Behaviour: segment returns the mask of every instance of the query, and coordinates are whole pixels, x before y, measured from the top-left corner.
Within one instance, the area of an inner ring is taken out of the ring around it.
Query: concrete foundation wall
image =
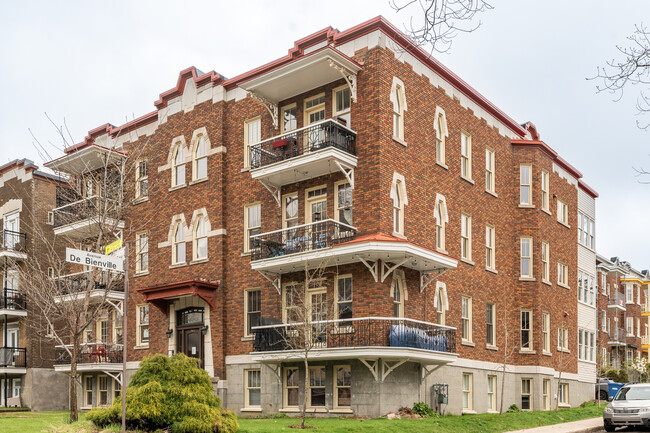
[[[34,411],[44,411],[65,410],[69,408],[69,376],[63,373],[53,371],[52,369],[38,368],[32,368],[27,370],[22,389],[22,399],[23,405],[28,407]]]

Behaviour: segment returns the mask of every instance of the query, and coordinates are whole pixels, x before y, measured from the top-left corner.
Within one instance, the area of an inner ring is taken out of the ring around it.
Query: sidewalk
[[[603,420],[601,416],[597,418],[594,418],[571,422],[539,427],[528,429],[512,431],[507,433],[584,433],[602,430],[603,428]]]

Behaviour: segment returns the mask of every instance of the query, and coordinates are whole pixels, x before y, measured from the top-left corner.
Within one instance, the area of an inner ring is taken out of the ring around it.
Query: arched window
[[[446,243],[445,239],[446,235],[446,224],[448,220],[446,205],[446,202],[442,196],[437,196],[436,201],[434,212],[434,216],[436,225],[436,246],[437,250],[442,251],[446,251]]]
[[[193,238],[193,246],[194,260],[204,259],[208,257],[208,243],[206,222],[206,218],[202,215],[197,218],[194,229]]]
[[[185,263],[186,259],[185,231],[182,220],[177,220],[174,226],[173,235],[172,256],[172,263],[175,264]]]
[[[394,225],[393,232],[403,235],[404,233],[404,204],[403,185],[401,180],[395,181],[394,192]]]
[[[445,141],[446,121],[443,114],[439,114],[437,118],[436,127],[436,162],[441,164],[445,164]]]
[[[172,181],[172,187],[181,185],[185,184],[185,158],[182,143],[177,144],[173,154]]]
[[[405,301],[409,297],[407,296],[405,278],[403,272],[400,270],[396,270],[393,274],[393,278],[391,288],[391,295],[393,299],[393,317],[404,317],[404,307]]]
[[[202,134],[198,139],[194,148],[193,157],[193,179],[195,180],[202,179],[207,177],[208,162],[207,155],[207,142],[204,136]]]
[[[447,298],[446,293],[446,285],[442,282],[437,282],[436,289],[434,305],[436,309],[436,316],[437,324],[441,325],[445,325],[446,323]]]
[[[393,136],[401,140],[404,140],[404,102],[403,89],[400,85],[396,85],[394,89],[393,101]]]

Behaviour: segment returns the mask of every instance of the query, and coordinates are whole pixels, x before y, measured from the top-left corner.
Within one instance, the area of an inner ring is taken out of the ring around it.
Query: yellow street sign
[[[114,242],[110,244],[105,247],[105,254],[109,254],[116,250],[120,249],[122,246],[122,239],[119,239]]]

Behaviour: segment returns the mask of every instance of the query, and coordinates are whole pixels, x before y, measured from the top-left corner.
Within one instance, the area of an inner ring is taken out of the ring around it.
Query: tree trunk
[[[76,341],[74,342],[72,347],[70,371],[70,390],[69,388],[70,395],[69,399],[70,419],[71,422],[78,422],[78,410],[76,386],[77,376],[77,358],[78,354]]]
[[[305,354],[304,363],[305,370],[304,389],[304,396],[301,414],[301,429],[305,429],[306,409],[308,401],[308,396],[309,374],[307,354]]]

